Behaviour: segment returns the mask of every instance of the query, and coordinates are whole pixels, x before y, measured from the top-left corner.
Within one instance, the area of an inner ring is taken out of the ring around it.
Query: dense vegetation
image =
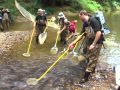
[[[67,10],[73,12],[74,12],[81,9],[86,9],[90,11],[102,10],[105,11],[112,11],[118,9],[120,4],[119,5],[120,0],[17,0],[20,4],[28,10],[33,13],[36,13],[37,9],[40,8],[45,8],[49,14],[51,14],[57,11],[61,10],[61,6],[64,11],[66,11]],[[13,13],[14,15],[18,15],[18,13],[17,9],[16,9],[14,4],[14,0],[0,0],[0,7],[3,8],[1,7],[5,8],[9,8],[12,14]]]

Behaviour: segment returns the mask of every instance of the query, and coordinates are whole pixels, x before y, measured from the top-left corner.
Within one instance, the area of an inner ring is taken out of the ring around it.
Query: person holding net
[[[37,14],[38,14],[35,19],[36,23],[36,44],[38,44],[38,43],[39,39],[38,41],[39,34],[44,32],[46,26],[47,20],[45,13],[44,15],[44,10],[40,9],[39,8]]]
[[[99,55],[104,39],[103,35],[102,34],[101,27],[98,21],[99,20],[95,20],[97,19],[88,14],[88,12],[84,10],[81,10],[79,14],[79,18],[83,21],[83,28],[81,32],[82,35],[84,33],[85,40],[83,46],[83,57],[85,58],[80,58],[86,60],[87,60],[87,64],[84,76],[82,80],[80,80],[80,83],[83,83],[89,80],[89,77],[91,73],[94,73],[96,65],[97,65]],[[80,40],[78,35],[78,38],[69,45],[70,48],[73,48],[76,43]],[[82,59],[81,61],[83,61]]]

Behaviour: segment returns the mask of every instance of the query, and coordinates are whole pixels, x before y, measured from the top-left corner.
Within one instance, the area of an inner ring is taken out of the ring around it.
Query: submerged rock
[[[15,87],[19,89],[23,89],[27,87],[27,84],[25,82],[17,81],[13,83]]]

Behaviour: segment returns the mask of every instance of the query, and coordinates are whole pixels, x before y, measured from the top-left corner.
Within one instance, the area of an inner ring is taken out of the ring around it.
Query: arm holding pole
[[[85,33],[86,32],[83,33],[76,38],[69,46],[69,48],[73,48],[76,43],[82,39]]]

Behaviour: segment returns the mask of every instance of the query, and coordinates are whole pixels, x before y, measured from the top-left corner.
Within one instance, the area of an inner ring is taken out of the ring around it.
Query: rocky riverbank
[[[13,31],[11,32],[1,32],[0,35],[0,55],[4,54],[5,53],[12,51],[10,50],[12,49],[17,45],[18,45],[23,42],[29,39],[31,32],[29,31]]]

